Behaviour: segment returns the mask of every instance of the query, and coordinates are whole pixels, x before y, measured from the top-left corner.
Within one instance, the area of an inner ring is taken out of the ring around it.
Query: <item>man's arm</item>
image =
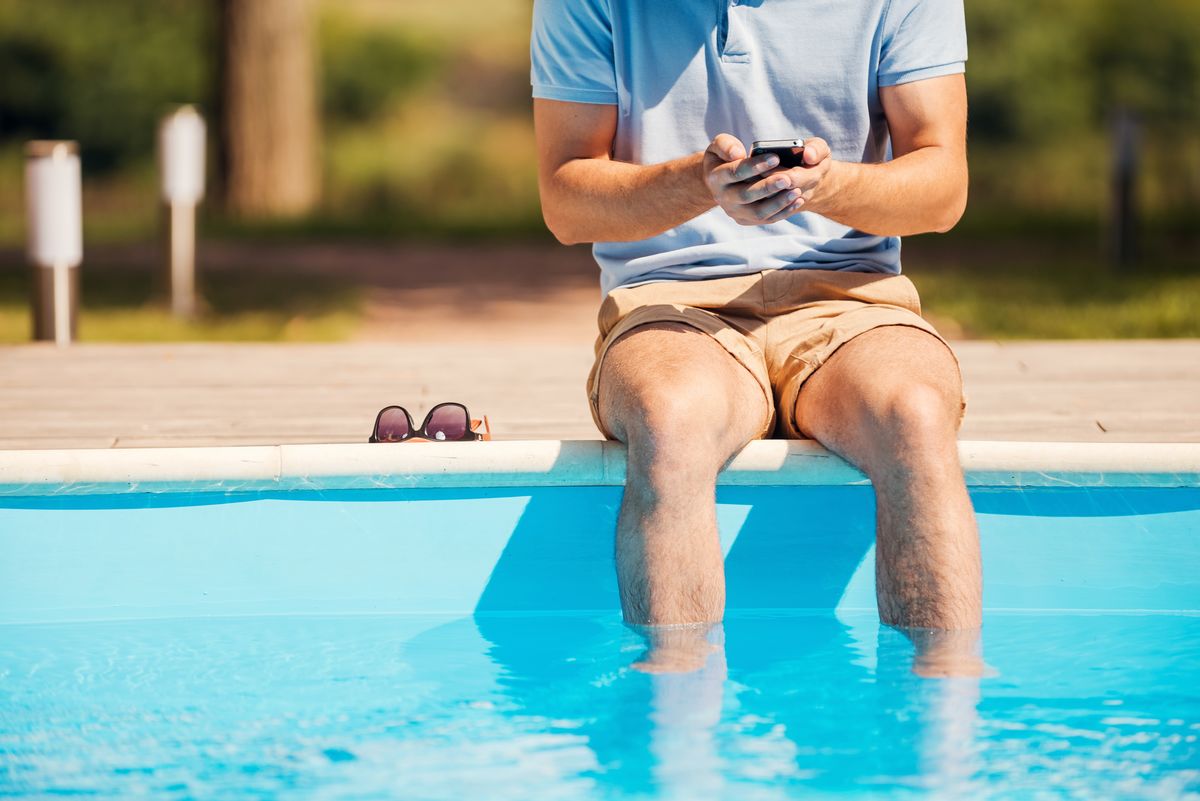
[[[789,175],[804,194],[806,209],[870,234],[899,236],[951,229],[961,217],[966,206],[968,186],[966,151],[967,102],[964,76],[953,75],[880,88],[880,97],[890,130],[894,159],[885,163],[867,164],[829,160],[825,174],[803,175],[814,168],[790,170]]]
[[[967,172],[965,149],[966,105],[965,82],[960,74],[881,88],[880,95],[891,133],[894,159],[878,165],[833,161],[826,141],[812,137],[806,143],[804,167],[770,173],[778,161],[773,157],[747,158],[744,145],[728,133],[718,135],[706,151],[655,165],[635,165],[610,159],[616,125],[617,107],[535,99],[534,111],[539,157],[539,184],[544,218],[551,231],[565,244],[596,241],[630,241],[658,235],[718,205],[732,218],[745,225],[772,224],[800,211],[811,211],[863,231],[879,235],[901,235],[948,230],[959,220],[966,204]]]
[[[611,160],[611,152],[617,118],[616,106],[534,99],[534,116],[539,156],[539,187],[545,224],[563,244],[598,241],[630,241],[655,236],[687,221],[719,204],[738,220],[753,225],[780,219],[800,195],[784,192],[791,180],[782,175],[772,180],[761,175],[779,164],[775,157],[746,159],[744,149],[733,137],[721,134],[707,150],[655,165],[638,165]]]
[[[707,198],[699,170],[699,157],[690,156],[659,164],[645,166],[613,161],[610,154],[616,129],[617,106],[534,99],[534,117],[539,159],[539,187],[543,212],[547,226],[563,244],[596,241],[626,241],[651,237],[698,215],[712,206],[711,198]]]

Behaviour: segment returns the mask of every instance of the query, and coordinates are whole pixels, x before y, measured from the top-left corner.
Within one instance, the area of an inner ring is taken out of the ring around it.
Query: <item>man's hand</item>
[[[776,169],[780,163],[775,155],[768,155],[748,158],[744,145],[730,134],[718,134],[705,152],[703,165],[705,180],[715,202],[735,221],[746,226],[772,224],[797,213],[818,198],[832,163],[829,146],[822,138],[806,139],[804,153],[805,166],[782,170]]]

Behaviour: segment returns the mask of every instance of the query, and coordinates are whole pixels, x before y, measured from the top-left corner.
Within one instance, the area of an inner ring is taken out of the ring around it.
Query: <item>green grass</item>
[[[79,328],[81,342],[252,341],[336,341],[351,338],[361,318],[361,290],[333,278],[227,271],[200,288],[205,309],[194,321],[175,319],[155,289],[153,277],[140,270],[84,270]],[[21,343],[30,341],[30,284],[27,271],[0,271],[0,343]]]
[[[920,291],[924,311],[952,336],[1001,339],[1156,338],[1200,337],[1200,265],[1176,258],[1145,259],[1136,267],[1120,271],[1097,256],[1098,248],[1083,248],[1074,255],[1059,255],[1061,249],[1025,245],[1021,250],[1004,241],[1001,252],[990,253],[998,243],[974,242],[960,246],[961,254],[938,254],[936,249],[913,247],[906,250],[905,269]],[[1195,243],[1189,243],[1183,252],[1195,252]]]
[[[919,287],[925,311],[947,336],[998,339],[1047,338],[1147,338],[1200,337],[1200,265],[1174,257],[1147,258],[1136,268],[1121,273],[1103,261],[1094,242],[1068,246],[1036,240],[982,239],[955,236],[914,238],[905,249],[906,272]],[[333,341],[353,338],[362,319],[364,289],[332,276],[295,275],[282,270],[255,271],[226,268],[207,277],[205,313],[194,321],[175,320],[157,298],[154,277],[149,271],[107,267],[85,270],[80,331],[82,341]],[[10,267],[0,270],[0,344],[29,341],[29,273]],[[1171,253],[1195,253],[1195,242],[1179,242]],[[463,246],[470,252],[487,247],[486,242]]]

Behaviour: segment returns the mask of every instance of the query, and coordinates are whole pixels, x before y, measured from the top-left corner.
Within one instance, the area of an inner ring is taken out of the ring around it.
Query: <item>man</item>
[[[718,622],[724,613],[724,580],[715,519],[715,479],[721,467],[748,441],[766,436],[811,437],[861,468],[873,481],[877,500],[877,591],[882,622],[911,629],[974,629],[980,625],[981,574],[977,530],[957,457],[956,436],[962,410],[961,378],[953,352],[920,314],[917,292],[900,272],[900,235],[949,230],[962,215],[967,196],[965,34],[960,0],[536,0],[532,40],[532,72],[541,197],[546,224],[563,243],[593,242],[605,297],[588,396],[600,430],[628,445],[628,478],[618,522],[616,553],[622,607],[628,623],[652,625]],[[784,170],[776,157],[747,157],[751,140],[804,138],[803,166]]]

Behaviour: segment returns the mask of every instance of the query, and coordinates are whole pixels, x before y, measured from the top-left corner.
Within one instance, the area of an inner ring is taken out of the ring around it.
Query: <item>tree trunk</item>
[[[222,145],[219,159],[226,210],[241,218],[263,218],[301,215],[313,209],[319,194],[318,142],[319,138],[313,47],[311,0],[221,0],[220,124]]]

